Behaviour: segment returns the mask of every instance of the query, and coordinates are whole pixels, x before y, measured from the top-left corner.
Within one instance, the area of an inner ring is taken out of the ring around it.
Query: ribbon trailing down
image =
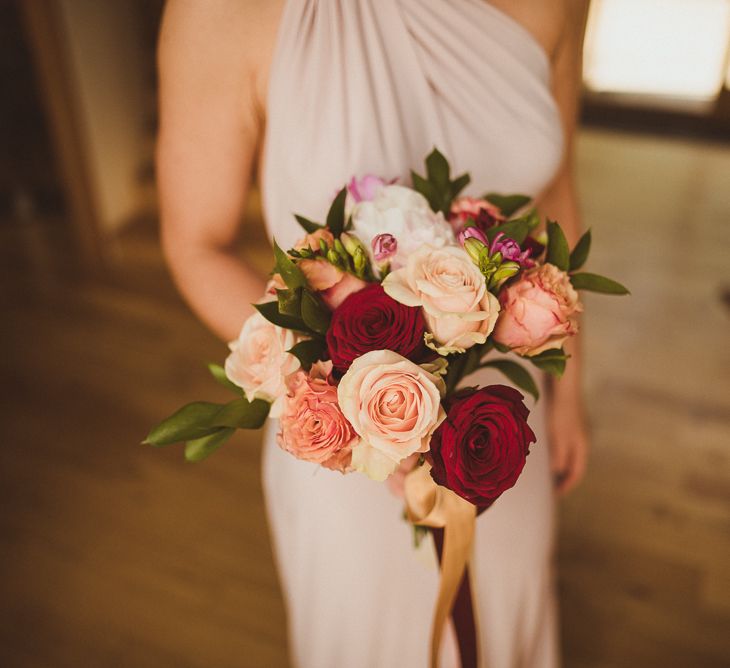
[[[439,652],[444,629],[452,610],[457,593],[471,555],[475,529],[476,507],[447,488],[437,485],[430,475],[430,465],[425,464],[410,471],[405,480],[405,497],[407,518],[411,523],[422,526],[444,529],[444,538],[439,591],[434,613],[431,632],[430,668],[437,668]]]

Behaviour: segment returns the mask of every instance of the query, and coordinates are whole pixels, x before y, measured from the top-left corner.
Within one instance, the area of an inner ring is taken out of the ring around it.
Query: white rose
[[[440,353],[462,352],[476,344],[484,343],[494,328],[500,308],[499,301],[487,289],[484,277],[463,249],[456,247],[435,248],[425,245],[412,253],[408,258],[406,266],[391,273],[384,279],[383,288],[387,294],[400,303],[410,306],[421,306],[429,329],[437,345],[429,344]]]
[[[231,352],[225,362],[225,373],[230,380],[243,389],[247,400],[262,399],[271,403],[270,417],[279,417],[286,394],[285,378],[300,367],[298,359],[286,351],[295,345],[301,338],[292,331],[279,327],[271,323],[257,312],[246,320],[236,341],[229,344]]]
[[[424,196],[412,189],[398,185],[388,185],[379,189],[372,201],[361,201],[352,208],[353,231],[371,252],[372,261],[372,241],[378,234],[389,233],[396,238],[398,246],[397,252],[390,262],[393,269],[404,266],[409,255],[421,246],[427,244],[437,248],[455,244],[453,230],[440,211],[434,214]]]

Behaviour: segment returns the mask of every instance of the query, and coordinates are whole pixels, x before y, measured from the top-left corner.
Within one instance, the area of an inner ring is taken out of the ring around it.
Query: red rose
[[[454,395],[449,401],[446,419],[434,433],[431,441],[432,477],[439,484],[448,488],[481,509],[487,508],[505,491],[515,484],[524,467],[530,444],[537,438],[527,423],[529,412],[523,402],[523,396],[514,389],[500,384],[476,389],[465,390]]]
[[[419,361],[427,350],[424,344],[425,322],[419,308],[402,305],[386,294],[380,284],[371,284],[363,289],[349,295],[333,313],[331,323],[326,336],[327,347],[335,369],[342,373],[346,372],[353,360],[368,352],[376,350],[391,350],[413,361]]]

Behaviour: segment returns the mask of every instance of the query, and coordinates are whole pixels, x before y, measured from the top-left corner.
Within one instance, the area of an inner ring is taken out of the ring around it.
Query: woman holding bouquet
[[[291,212],[321,220],[321,194],[339,190],[343,174],[377,174],[409,183],[409,172],[435,145],[451,158],[457,171],[470,171],[473,191],[521,192],[534,196],[542,213],[559,220],[573,243],[579,228],[572,170],[572,147],[580,79],[580,55],[586,3],[581,0],[428,0],[248,0],[170,0],[160,40],[161,124],[158,153],[164,249],[179,287],[201,319],[226,341],[234,339],[263,289],[263,278],[236,257],[239,220],[257,166],[268,230],[285,249],[295,245],[300,235]],[[272,428],[265,439],[264,478],[270,524],[288,612],[292,662],[299,667],[425,667],[431,610],[439,575],[414,552],[410,531],[401,518],[404,466],[389,479],[390,492],[362,476],[348,476],[297,461],[279,449]],[[539,437],[520,481],[477,520],[475,552],[470,565],[483,664],[496,668],[549,668],[559,663],[552,569],[555,493],[567,493],[583,475],[587,448],[576,347],[566,375],[548,389],[549,399],[532,411],[531,426]],[[458,665],[453,639],[444,646],[443,665]],[[490,383],[488,371],[474,377],[474,383]]]

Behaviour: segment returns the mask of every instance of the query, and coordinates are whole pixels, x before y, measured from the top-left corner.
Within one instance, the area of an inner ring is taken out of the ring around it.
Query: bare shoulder
[[[231,93],[245,89],[259,101],[264,100],[267,77],[280,16],[284,0],[167,0],[158,47],[158,60],[163,80],[179,81],[203,90],[219,90],[226,86]]]

